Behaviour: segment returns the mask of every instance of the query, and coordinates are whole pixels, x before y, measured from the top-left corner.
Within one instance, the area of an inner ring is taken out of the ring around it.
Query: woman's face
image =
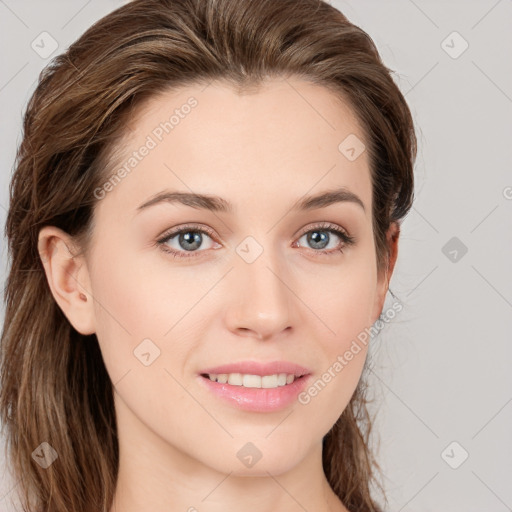
[[[322,440],[348,404],[362,372],[368,347],[357,338],[379,318],[387,288],[385,277],[378,278],[372,228],[372,200],[368,153],[362,145],[363,133],[351,111],[324,88],[298,80],[269,80],[261,90],[240,95],[221,83],[183,88],[152,99],[134,121],[111,172],[118,174],[96,192],[98,199],[91,250],[79,277],[91,305],[90,318],[114,386],[120,439],[162,456],[179,457],[183,465],[196,461],[226,473],[263,475],[285,472],[319,449]],[[222,374],[218,383],[203,375],[208,373]]]

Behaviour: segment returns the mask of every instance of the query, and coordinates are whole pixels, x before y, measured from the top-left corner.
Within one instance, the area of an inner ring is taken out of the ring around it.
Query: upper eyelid
[[[187,224],[182,227],[178,227],[177,229],[171,228],[163,232],[158,238],[159,240],[168,238],[176,235],[182,232],[193,231],[198,231],[203,232],[207,234],[213,238],[213,232],[214,230],[205,226],[197,225],[193,224],[189,225]]]

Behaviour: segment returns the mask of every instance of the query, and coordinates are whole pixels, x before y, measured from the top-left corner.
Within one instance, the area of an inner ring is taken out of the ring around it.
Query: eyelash
[[[169,248],[166,244],[170,239],[183,233],[192,232],[196,232],[206,234],[214,240],[215,238],[213,229],[192,224],[186,225],[177,230],[165,233],[161,238],[156,241],[157,245],[165,252],[179,258],[184,258],[195,257],[194,253],[205,251],[178,251]],[[321,250],[309,249],[316,253],[328,256],[333,256],[338,252],[343,253],[343,249],[356,244],[356,239],[334,224],[324,222],[316,225],[306,231],[302,232],[298,239],[311,232],[318,231],[324,231],[336,234],[342,240],[341,247],[328,250]]]

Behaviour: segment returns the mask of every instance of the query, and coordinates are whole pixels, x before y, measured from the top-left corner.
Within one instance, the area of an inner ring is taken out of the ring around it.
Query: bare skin
[[[397,255],[398,227],[392,226],[388,235],[391,254],[387,273],[378,274],[372,228],[372,192],[367,151],[351,162],[337,147],[351,133],[363,142],[364,135],[351,110],[326,89],[300,80],[272,80],[257,92],[239,95],[224,83],[191,86],[153,98],[132,123],[117,163],[121,165],[152,136],[157,143],[96,205],[93,241],[89,253],[73,258],[78,250],[71,236],[52,226],[41,229],[39,241],[48,281],[54,297],[72,325],[83,334],[96,333],[115,392],[120,452],[119,479],[111,512],[207,511],[292,512],[333,512],[348,511],[330,488],[322,468],[322,440],[346,407],[361,376],[368,347],[364,347],[306,404],[296,402],[282,410],[267,412],[242,411],[218,398],[202,385],[200,373],[204,368],[240,361],[290,361],[309,368],[314,383],[350,348],[357,335],[374,324],[382,310]],[[212,211],[179,203],[161,202],[138,211],[138,207],[164,190],[220,196],[232,204],[232,211]],[[293,211],[294,204],[305,197],[343,188],[358,196],[365,208],[353,201],[341,201],[311,210]],[[198,104],[158,141],[154,130],[193,95]],[[193,250],[176,236],[158,245],[171,228],[187,227],[200,241]],[[147,367],[133,352],[147,338],[161,351]],[[261,459],[250,468],[243,464],[236,453],[250,441],[261,452]],[[342,238],[318,223],[328,223],[354,237],[356,243],[345,245]],[[255,252],[258,246],[263,252],[249,264],[236,247]],[[320,250],[306,234],[314,231],[328,242]],[[180,258],[168,253],[163,247],[189,256]],[[245,246],[248,235],[257,243]]]

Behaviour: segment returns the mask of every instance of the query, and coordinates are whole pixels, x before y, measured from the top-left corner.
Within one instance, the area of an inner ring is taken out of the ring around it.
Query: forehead
[[[165,188],[224,196],[235,205],[248,205],[253,201],[261,206],[261,199],[279,195],[283,202],[295,201],[301,196],[321,190],[345,186],[362,198],[370,211],[371,191],[368,156],[364,148],[364,133],[354,112],[339,96],[324,87],[297,79],[267,79],[261,87],[239,92],[227,83],[196,84],[161,93],[145,102],[127,124],[124,138],[117,148],[108,175],[124,167],[128,171],[103,203],[122,202],[133,210],[146,198]],[[347,143],[362,152],[355,159],[346,157]]]

